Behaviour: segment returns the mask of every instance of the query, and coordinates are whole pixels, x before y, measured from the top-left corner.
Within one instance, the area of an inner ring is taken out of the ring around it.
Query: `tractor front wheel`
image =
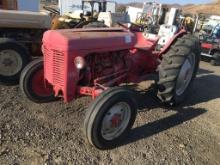
[[[133,125],[137,113],[136,102],[132,96],[133,94],[131,91],[125,88],[121,88],[113,88],[108,90],[101,94],[89,108],[87,112],[84,124],[84,131],[89,143],[99,149],[110,149],[116,147],[120,143],[122,143],[122,140],[126,135]]]
[[[161,100],[165,103],[167,103],[170,105],[175,105],[181,103],[186,97],[189,91],[189,89],[196,75],[198,69],[200,58],[200,45],[197,39],[191,35],[188,34],[178,39],[175,43],[163,56],[162,62],[159,66],[159,76],[158,89],[159,87],[158,95]]]
[[[29,99],[34,102],[39,103],[43,103],[47,102],[54,101],[57,99],[54,95],[52,87],[48,85],[47,86],[45,85],[44,76],[43,61],[42,59],[38,59],[33,61],[28,65],[27,65],[23,71],[22,71],[20,79],[20,88],[24,95],[26,95],[28,99]]]

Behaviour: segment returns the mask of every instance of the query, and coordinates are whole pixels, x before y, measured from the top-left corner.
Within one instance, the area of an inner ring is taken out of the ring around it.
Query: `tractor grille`
[[[65,73],[64,57],[64,53],[60,51],[52,49],[47,49],[49,48],[44,47],[44,57],[46,70],[45,71],[45,76],[53,85],[57,85],[61,87],[65,86],[64,85],[65,76],[64,71]]]
[[[60,84],[62,87],[64,84],[64,69],[65,71],[64,64],[64,56],[63,52],[62,52],[55,50],[53,51],[54,59],[54,65],[53,70],[54,68],[53,76],[54,80],[53,78],[55,84]]]

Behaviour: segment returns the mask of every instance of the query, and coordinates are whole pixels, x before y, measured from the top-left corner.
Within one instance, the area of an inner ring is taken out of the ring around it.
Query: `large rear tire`
[[[161,63],[159,66],[159,80],[158,84],[159,86],[158,95],[162,102],[167,103],[170,105],[176,105],[184,101],[189,92],[189,89],[196,75],[199,66],[200,56],[201,50],[199,42],[196,38],[189,34],[188,34],[180,38],[178,38],[174,45],[163,55],[163,58]]]
[[[4,84],[5,85],[13,85],[18,84],[20,76],[21,73],[24,68],[30,61],[30,56],[25,48],[26,47],[24,47],[15,41],[11,39],[5,38],[0,38],[0,83]]]
[[[49,86],[46,86],[44,80],[44,76],[43,61],[40,57],[40,59],[35,60],[28,64],[22,72],[20,79],[20,88],[24,95],[30,100],[36,103],[42,103],[49,102],[57,100],[57,99],[54,95],[52,87],[48,85]]]
[[[125,88],[113,88],[106,91],[99,96],[92,104],[88,109],[84,123],[84,131],[89,143],[99,149],[110,149],[118,146],[131,128],[135,120],[137,112],[136,103],[134,99],[133,95],[131,91]]]

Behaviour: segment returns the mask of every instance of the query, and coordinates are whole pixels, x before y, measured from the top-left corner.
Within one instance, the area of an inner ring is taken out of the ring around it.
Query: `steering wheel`
[[[51,7],[47,6],[43,6],[43,10],[44,9],[50,12],[55,15],[60,15],[60,12],[57,10]]]

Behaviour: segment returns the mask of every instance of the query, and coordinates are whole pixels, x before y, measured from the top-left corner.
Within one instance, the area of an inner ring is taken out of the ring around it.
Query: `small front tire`
[[[110,149],[118,146],[122,141],[122,140],[131,128],[135,120],[137,112],[136,102],[131,91],[125,88],[113,88],[106,91],[99,96],[92,104],[88,109],[84,123],[84,130],[87,140],[88,138],[89,143],[99,149]]]
[[[20,79],[20,88],[24,95],[30,100],[36,103],[42,103],[49,102],[57,100],[57,99],[54,95],[52,87],[48,84],[47,86],[45,85],[44,76],[43,61],[41,58],[33,61],[25,67],[26,68],[22,71]]]

